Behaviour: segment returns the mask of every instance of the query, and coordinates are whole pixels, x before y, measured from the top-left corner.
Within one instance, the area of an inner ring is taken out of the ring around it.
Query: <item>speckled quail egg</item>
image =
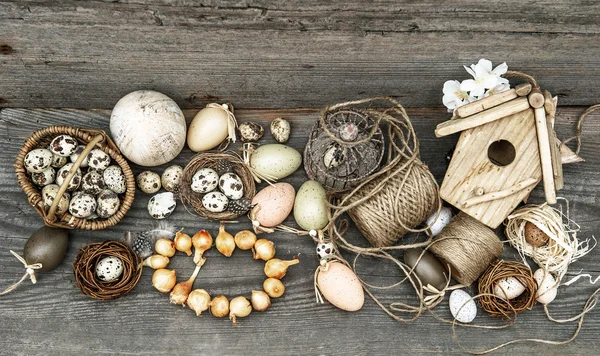
[[[54,183],[56,173],[55,172],[54,168],[51,167],[39,173],[32,173],[31,175],[31,179],[33,183],[39,186],[46,186],[46,185]]]
[[[219,189],[224,193],[226,197],[230,199],[235,200],[242,198],[244,193],[244,189],[242,181],[238,175],[234,173],[224,173],[219,179]]]
[[[83,191],[92,195],[98,195],[101,191],[105,189],[105,185],[104,180],[102,174],[95,171],[90,171],[83,176],[81,184],[81,188]]]
[[[100,149],[95,149],[91,150],[87,157],[88,161],[88,166],[94,170],[103,171],[110,165],[111,159],[109,155]]]
[[[286,120],[282,118],[276,118],[271,122],[270,127],[271,133],[275,140],[281,143],[287,142],[289,138],[291,130],[290,123]]]
[[[148,194],[152,194],[158,192],[161,187],[161,180],[160,176],[156,173],[151,171],[143,171],[138,175],[136,180],[138,187],[141,191]]]
[[[68,163],[59,170],[56,175],[56,182],[58,185],[62,185],[69,172],[73,165],[73,163]],[[67,191],[71,191],[75,190],[80,186],[82,175],[81,170],[78,168],[75,173],[71,179],[68,186]]]
[[[244,122],[237,127],[240,133],[240,137],[242,142],[254,142],[259,140],[263,136],[264,132],[264,128],[260,124],[252,122]]]
[[[50,184],[43,188],[41,193],[44,204],[47,212],[52,205],[57,194],[60,188],[58,184]],[[70,198],[71,198],[69,193],[65,192],[59,202],[57,207],[56,214],[60,215],[65,213],[69,207]]]
[[[126,189],[126,178],[120,167],[116,165],[112,165],[105,169],[103,173],[103,177],[105,185],[109,189],[118,194],[125,193]]]
[[[161,184],[167,191],[175,193],[180,191],[181,178],[183,174],[183,168],[178,165],[173,165],[167,168],[166,168],[161,177]]]
[[[201,193],[206,193],[214,190],[218,185],[219,177],[214,169],[208,168],[201,168],[196,172],[192,178],[191,188],[194,192]]]
[[[67,135],[59,135],[52,140],[48,148],[55,154],[60,156],[67,157],[74,153],[79,145],[76,139],[71,136]]]
[[[122,260],[117,257],[113,256],[108,256],[103,258],[97,263],[96,268],[96,275],[99,280],[105,282],[111,282],[116,280],[121,277],[124,269]]]
[[[105,189],[100,192],[97,196],[97,206],[96,213],[98,217],[106,219],[115,214],[118,210],[120,206],[120,201],[118,195],[110,189]]]
[[[86,220],[96,220],[100,217],[95,213],[92,213],[91,215],[86,218]]]
[[[51,165],[53,159],[53,155],[51,151],[47,149],[34,149],[27,153],[24,160],[24,166],[27,171],[33,173],[39,173],[49,168]]]
[[[85,146],[79,146],[74,153],[69,156],[70,161],[74,163],[78,159],[82,152],[85,148]],[[84,168],[88,167],[89,159],[90,154],[88,152],[88,154],[82,161],[80,165],[80,168]]]
[[[65,165],[68,161],[68,158],[54,154],[53,153],[52,164],[51,162],[51,167],[56,168],[60,168]]]
[[[333,244],[329,242],[325,243],[319,243],[316,248],[317,255],[318,255],[320,259],[321,259],[329,255],[330,255],[334,254],[335,250]]]
[[[333,143],[327,150],[324,154],[323,158],[325,166],[329,169],[335,168],[340,166],[341,164],[345,162],[346,158],[346,148],[342,147],[337,143]]]
[[[85,193],[81,193],[72,198],[69,205],[69,211],[74,217],[81,218],[86,218],[96,211],[97,205],[96,199],[91,194]]]
[[[226,210],[228,205],[228,199],[223,193],[214,191],[208,193],[203,197],[202,202],[204,207],[208,210],[215,213],[222,212]]]
[[[171,215],[174,210],[176,206],[176,202],[174,194],[170,192],[164,192],[155,195],[149,200],[148,205],[148,211],[151,216],[156,219],[164,219]]]

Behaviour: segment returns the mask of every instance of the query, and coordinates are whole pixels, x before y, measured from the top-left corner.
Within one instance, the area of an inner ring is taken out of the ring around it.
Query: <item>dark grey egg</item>
[[[65,256],[69,242],[67,230],[47,227],[48,226],[43,226],[32,234],[25,244],[24,251],[24,258],[28,264],[41,263],[42,265],[42,271],[49,271],[55,268],[61,263]]]
[[[447,279],[447,274],[446,270],[442,264],[434,255],[429,252],[425,252],[425,253],[414,270],[414,272],[419,278],[424,287],[428,284],[430,284],[437,289],[440,290],[445,287]],[[410,268],[414,267],[423,249],[416,248],[407,250],[404,253],[404,261]]]

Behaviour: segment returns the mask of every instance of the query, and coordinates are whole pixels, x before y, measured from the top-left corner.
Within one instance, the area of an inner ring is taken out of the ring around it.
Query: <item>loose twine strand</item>
[[[22,283],[27,279],[31,280],[32,284],[36,284],[37,280],[35,274],[35,270],[38,270],[42,268],[42,264],[40,263],[28,264],[24,258],[12,250],[9,251],[23,264],[26,269],[26,271],[19,281],[10,286],[0,293],[0,296],[10,293],[14,290]]]

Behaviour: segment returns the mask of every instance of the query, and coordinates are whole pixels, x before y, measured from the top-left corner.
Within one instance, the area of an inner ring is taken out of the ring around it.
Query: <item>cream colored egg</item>
[[[225,110],[217,108],[208,108],[208,107],[199,111],[191,122],[187,135],[187,144],[191,150],[197,152],[206,151],[216,147],[228,137],[228,116]]]
[[[179,154],[185,145],[186,133],[186,123],[183,113],[176,103],[169,97],[156,91],[140,90],[128,94],[119,100],[113,109],[110,120],[110,129],[112,138],[123,154],[131,161],[142,166],[156,166],[169,162]]]
[[[296,171],[302,162],[302,157],[298,151],[288,146],[280,144],[268,144],[260,146],[252,153],[250,163],[251,167],[262,174],[273,177],[276,179],[281,179],[290,175]]]
[[[494,287],[494,294],[499,297],[510,300],[516,298],[522,294],[526,289],[524,285],[515,277],[505,277],[507,278],[502,278],[497,281]]]
[[[297,193],[294,205],[294,218],[299,226],[305,230],[319,230],[326,226],[329,221],[328,216],[328,209],[325,189],[316,181],[309,180],[302,184]]]
[[[320,270],[317,277],[318,287],[321,293],[325,299],[335,306],[343,310],[350,311],[357,311],[361,309],[364,303],[364,292],[361,284],[354,272],[345,265],[339,262],[330,262],[325,270]]]
[[[261,226],[270,227],[277,226],[285,220],[292,210],[294,204],[295,192],[293,186],[288,183],[277,183],[266,187],[256,194],[252,201],[254,207],[252,211],[255,215],[255,220],[259,222]]]
[[[543,304],[548,304],[552,302],[555,298],[557,294],[557,290],[558,286],[555,279],[553,275],[544,269],[540,268],[534,272],[533,276],[536,281],[538,288],[536,294],[536,300]]]

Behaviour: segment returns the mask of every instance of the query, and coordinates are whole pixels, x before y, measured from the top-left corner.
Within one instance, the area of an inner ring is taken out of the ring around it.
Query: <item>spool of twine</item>
[[[503,251],[503,244],[493,230],[466,214],[462,212],[452,218],[449,224],[435,237],[428,249],[445,264],[450,266],[452,277],[464,285],[469,285],[473,283]]]

